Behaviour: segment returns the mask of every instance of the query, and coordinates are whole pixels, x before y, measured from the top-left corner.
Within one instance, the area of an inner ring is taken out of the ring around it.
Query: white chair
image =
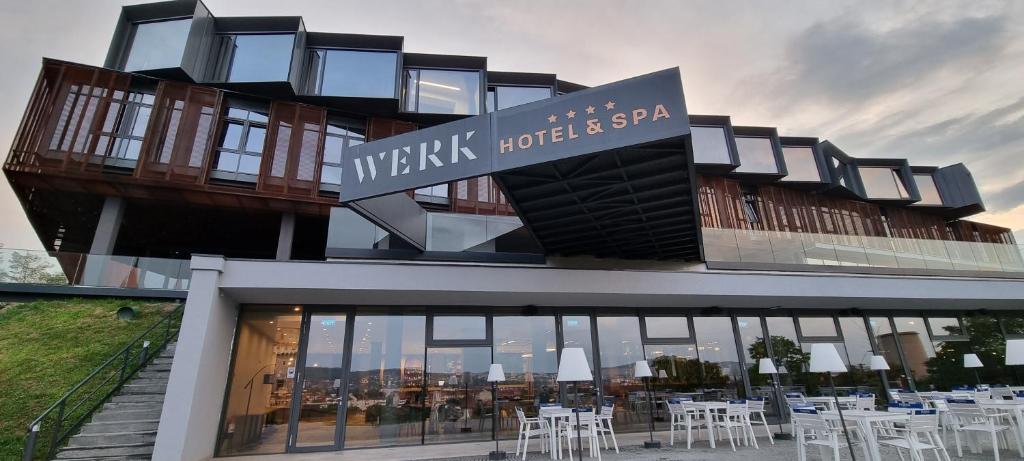
[[[960,437],[961,433],[967,433],[972,434],[985,433],[989,434],[993,447],[995,460],[999,461],[999,438],[1005,439],[1004,432],[1011,428],[1007,425],[997,424],[1010,415],[1006,413],[987,413],[975,400],[967,399],[947,399],[947,404],[953,423],[955,442],[957,446],[958,458],[963,456],[962,447]],[[974,453],[980,451],[973,437],[968,437],[967,442]],[[1024,458],[1024,449],[1021,445],[1021,441],[1017,439],[1018,452]]]
[[[951,461],[939,434],[939,415],[935,409],[914,409],[908,413],[908,419],[903,425],[890,427],[886,433],[880,434],[886,437],[879,440],[880,444],[895,447],[901,460],[904,460],[902,450],[907,450],[912,461],[924,461],[924,451],[933,450],[938,460]]]
[[[686,402],[692,402],[692,398],[685,398],[669,399],[665,402],[668,407],[670,415],[670,445],[674,445],[674,435],[677,428],[680,430],[686,430],[687,449],[691,448],[692,444],[692,430],[696,427],[698,438],[700,435],[700,431],[708,426],[706,421],[704,421],[704,412],[696,408],[686,406]]]
[[[979,385],[975,388],[974,393],[975,399],[993,399],[992,389],[987,385]]]
[[[787,392],[784,396],[792,417],[792,410],[796,408],[814,407],[814,404],[807,401],[804,394],[795,392]],[[791,425],[791,433],[794,437],[796,434],[796,427]],[[780,418],[782,410],[780,406]]]
[[[990,390],[991,394],[991,398],[998,400],[1014,400],[1014,394],[1012,390],[1008,387],[992,387]]]
[[[742,433],[743,444],[749,447],[752,443],[755,448],[759,448],[750,423],[749,414],[746,400],[732,400],[727,402],[726,410],[713,415],[713,427],[725,429],[729,439],[732,450],[736,451],[735,441]],[[718,431],[719,437],[722,431]],[[740,432],[734,434],[735,430]]]
[[[608,449],[608,445],[606,435],[610,435],[616,452],[619,453],[619,449],[612,423],[614,411],[614,406],[610,405],[606,405],[601,407],[601,413],[597,415],[598,423],[597,430],[600,435],[606,449]]]
[[[902,390],[898,392],[898,397],[897,401],[901,402],[912,403],[923,403],[924,399],[916,392],[910,391],[902,391]]]
[[[856,394],[856,403],[854,407],[856,410],[869,411],[874,411],[876,408],[876,398],[875,394]]]
[[[565,441],[568,447],[569,456],[569,460],[572,461],[573,457],[573,453],[574,439],[578,437],[584,438],[588,441],[591,458],[596,456],[599,461],[601,458],[597,427],[599,423],[598,419],[593,411],[580,411],[574,410],[574,414],[560,422],[557,433],[558,437],[557,441],[559,449],[558,457],[561,458],[561,453],[562,441]],[[579,427],[577,427],[577,415],[579,422]]]
[[[517,439],[516,452],[517,457],[522,446],[522,460],[526,459],[530,437],[539,436],[541,444],[541,452],[546,453],[548,445],[547,441],[550,433],[550,428],[546,420],[540,417],[532,418],[526,417],[521,407],[516,407],[515,409],[519,424],[519,431]]]
[[[841,430],[831,424],[815,408],[792,408],[793,425],[796,435],[796,439],[798,446],[798,461],[806,461],[807,457],[806,451],[808,445],[831,448],[833,461],[840,461],[840,450],[848,445],[841,440]]]
[[[771,444],[774,445],[774,441],[772,432],[766,420],[765,409],[766,399],[763,397],[752,397],[747,400],[747,407],[749,415],[750,424],[755,424],[763,425],[766,431],[767,436]]]

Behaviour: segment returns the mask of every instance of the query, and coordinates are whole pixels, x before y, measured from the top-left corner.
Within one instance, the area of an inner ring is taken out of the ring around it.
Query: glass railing
[[[849,266],[960,271],[1024,272],[1024,246],[989,243],[878,237],[711,228],[702,228],[705,257],[706,261],[767,263],[836,266]]]
[[[160,258],[40,251],[36,250],[0,249],[0,283],[11,283],[129,288],[188,290],[190,273],[189,260]]]

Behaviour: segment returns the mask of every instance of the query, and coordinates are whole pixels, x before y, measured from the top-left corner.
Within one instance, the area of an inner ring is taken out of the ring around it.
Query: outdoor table
[[[845,420],[855,422],[865,441],[863,449],[866,458],[871,461],[883,461],[880,453],[878,440],[872,426],[883,422],[902,421],[908,420],[909,416],[904,413],[894,413],[879,411],[853,410],[843,410],[842,415]],[[830,410],[819,413],[826,418],[835,420],[839,420],[839,412]]]
[[[696,402],[690,401],[679,402],[685,407],[693,408],[704,412],[705,416],[705,421],[708,426],[708,437],[711,448],[716,448],[713,419],[712,418],[714,411],[727,409],[727,402],[709,401]]]
[[[1010,400],[976,399],[976,401],[983,409],[1001,412],[1005,412],[1011,415],[1015,421],[1013,425],[1016,432],[1018,451],[1020,456],[1024,458],[1024,441],[1024,412],[1024,401]]]
[[[826,410],[832,411],[836,410],[835,405],[835,397],[828,397],[822,396],[820,397],[806,397],[805,400],[816,405],[823,405]],[[856,406],[856,397],[851,397],[838,397],[840,404],[852,405]]]
[[[557,452],[558,448],[557,437],[557,431],[558,421],[562,419],[568,419],[574,416],[573,412],[573,408],[553,407],[541,407],[539,410],[539,417],[548,419],[549,429],[549,451],[551,459],[557,459]],[[583,456],[581,452],[580,456],[581,460]]]

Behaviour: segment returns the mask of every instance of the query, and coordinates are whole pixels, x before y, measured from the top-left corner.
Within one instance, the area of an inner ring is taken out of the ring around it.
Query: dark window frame
[[[794,315],[793,318],[798,340],[801,344],[806,342],[809,343],[841,343],[845,345],[845,340],[841,326],[836,315]],[[800,322],[800,318],[827,318],[831,319],[836,332],[836,336],[822,336],[805,334],[802,329]]]
[[[958,316],[952,316],[948,317],[944,316],[922,316],[924,319],[927,331],[932,342],[943,341],[969,341],[970,338],[964,327],[962,317]],[[931,319],[933,318],[955,319],[960,329],[961,335],[936,334],[932,326]]]
[[[493,343],[493,313],[481,314],[474,314],[443,312],[427,312],[425,339],[425,344],[427,348],[436,347],[479,347],[481,346],[492,347]],[[437,317],[483,317],[485,320],[485,338],[479,339],[434,339],[434,319]]]
[[[214,34],[214,44],[210,55],[214,57],[212,69],[215,81],[221,83],[236,83],[287,82],[293,78],[292,64],[295,58],[294,54],[295,46],[298,40],[298,31],[240,31],[238,32],[223,32]],[[236,55],[234,47],[227,51],[222,44],[226,37],[251,36],[260,36],[263,35],[289,35],[293,38],[287,66],[287,74],[284,80],[248,80],[232,81],[230,77]]]
[[[263,167],[263,156],[266,151],[269,131],[270,113],[269,107],[265,110],[267,121],[261,122],[251,120],[247,117],[243,119],[229,116],[230,109],[237,109],[252,112],[263,113],[263,108],[256,108],[260,104],[244,101],[225,101],[222,113],[220,117],[219,136],[210,159],[210,178],[237,183],[256,183]],[[238,124],[242,125],[239,145],[235,148],[226,148],[221,146],[226,135],[226,128],[228,124]],[[264,129],[263,144],[258,153],[246,150],[250,129],[254,127]],[[239,161],[234,171],[216,168],[222,152],[238,155]],[[238,172],[243,157],[255,157],[259,159],[259,166],[255,174]]]
[[[691,315],[640,315],[640,333],[643,346],[650,345],[692,345],[696,344],[696,336]],[[647,329],[647,318],[682,318],[686,319],[687,325],[687,336],[667,337],[649,337]]]
[[[540,99],[538,101],[551,98],[556,96],[554,87],[547,85],[529,85],[501,84],[495,83],[493,84],[488,84],[484,93],[485,94],[484,105],[484,113],[490,113],[499,110],[499,91],[496,89],[501,87],[510,88],[521,88],[544,89],[548,89],[550,94],[547,98]],[[494,96],[494,104],[491,108],[489,103],[491,99],[492,89]],[[518,106],[509,106],[513,108]]]
[[[150,20],[131,21],[130,26],[130,30],[128,36],[125,40],[124,44],[117,61],[117,69],[125,71],[132,49],[134,45],[139,25],[182,20],[190,20],[194,22],[196,16],[192,15],[181,16],[162,18]],[[186,38],[185,52],[188,48],[188,35]]]
[[[438,67],[420,66],[405,66],[400,70],[401,74],[399,77],[400,85],[400,113],[412,114],[449,115],[467,115],[472,116],[486,113],[486,102],[488,86],[486,79],[486,71],[479,69]],[[419,89],[420,81],[418,72],[423,70],[434,71],[444,71],[473,73],[477,73],[479,80],[478,103],[477,112],[474,114],[456,114],[425,112],[420,112]],[[415,110],[408,110],[409,98],[408,84],[406,74],[410,71],[417,71],[417,78],[415,101]]]
[[[315,46],[306,48],[306,62],[304,66],[306,73],[305,94],[328,97],[347,97],[362,98],[401,99],[403,70],[401,51],[395,50],[367,48]],[[373,53],[385,53],[395,55],[395,70],[393,92],[391,97],[348,95],[350,96],[322,95],[322,89],[326,65],[326,59],[320,60],[314,69],[314,63],[311,56],[318,51],[347,51]]]
[[[323,141],[324,149],[324,153],[321,159],[321,168],[319,180],[319,187],[321,191],[336,192],[340,191],[341,182],[335,183],[323,181],[324,167],[339,168],[339,179],[344,170],[343,164],[344,154],[348,149],[355,145],[361,144],[366,142],[367,126],[366,122],[361,122],[351,119],[338,117],[328,116],[324,130],[324,137]],[[326,150],[327,138],[337,138],[341,140],[342,152],[342,157],[336,162],[329,162],[326,158]],[[362,131],[362,137],[361,139],[345,134],[331,133],[327,127],[331,125],[337,126],[349,133]],[[353,145],[353,141],[360,141]]]

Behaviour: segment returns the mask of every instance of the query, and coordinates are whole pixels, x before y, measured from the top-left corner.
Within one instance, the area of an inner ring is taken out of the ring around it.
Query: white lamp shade
[[[489,370],[487,378],[487,382],[502,382],[506,380],[504,373],[502,364],[491,364]]]
[[[556,381],[563,382],[588,381],[593,380],[593,376],[586,358],[585,351],[581,348],[564,348],[560,360]]]
[[[1024,340],[1020,339],[1016,339],[1012,340],[1007,340],[1005,358],[1006,356],[1006,365],[1024,365]]]
[[[652,377],[652,372],[647,362],[645,361],[636,361],[635,364],[635,378]]]
[[[773,362],[770,358],[759,358],[758,370],[759,374],[777,374],[778,371]]]
[[[780,365],[778,368],[778,374],[787,374],[788,372],[787,367],[786,369],[785,365]]]
[[[661,378],[667,378],[668,376],[666,370],[663,369],[658,371],[658,377]]]
[[[890,367],[884,357],[879,355],[873,355],[870,360],[870,369],[878,371],[879,370],[889,370]]]
[[[817,343],[812,344],[809,371],[817,373],[839,373],[848,371],[846,367],[834,345],[830,343]]]
[[[964,368],[979,368],[984,367],[979,357],[975,354],[971,353],[969,354],[964,354]]]

